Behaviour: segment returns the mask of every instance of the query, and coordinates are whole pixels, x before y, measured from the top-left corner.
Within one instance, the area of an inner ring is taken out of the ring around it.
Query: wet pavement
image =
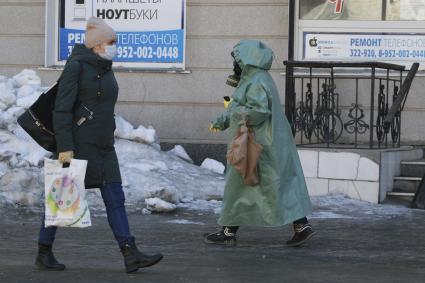
[[[64,272],[44,272],[35,270],[33,264],[36,251],[36,242],[39,225],[40,215],[12,210],[3,211],[0,226],[0,282],[51,282],[72,283],[95,282],[204,282],[425,282],[425,211],[411,211],[404,213],[366,216],[360,213],[350,212],[354,217],[337,215],[322,217],[326,210],[322,207],[318,217],[314,217],[311,221],[318,234],[302,248],[290,248],[285,246],[285,241],[292,236],[291,228],[264,228],[242,227],[238,235],[238,246],[233,248],[205,245],[202,241],[202,233],[216,230],[216,215],[211,212],[180,210],[172,214],[158,215],[144,215],[135,212],[129,216],[132,231],[143,251],[147,253],[159,251],[164,254],[164,259],[156,266],[141,270],[137,274],[129,275],[125,274],[121,255],[115,243],[105,216],[93,217],[93,227],[86,229],[68,228],[59,230],[55,246],[55,256],[68,267]]]

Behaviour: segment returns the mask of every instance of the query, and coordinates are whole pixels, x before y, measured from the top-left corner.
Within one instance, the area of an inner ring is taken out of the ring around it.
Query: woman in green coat
[[[214,131],[227,129],[229,141],[235,136],[241,124],[246,120],[248,126],[253,129],[256,142],[264,146],[258,163],[260,181],[258,185],[250,186],[245,185],[242,175],[232,166],[228,164],[222,210],[218,222],[222,226],[221,230],[215,233],[205,235],[205,242],[213,244],[236,244],[236,233],[239,226],[245,225],[267,227],[275,227],[293,223],[295,232],[294,237],[286,243],[291,246],[299,246],[311,237],[314,232],[306,217],[312,210],[310,201],[302,169],[290,126],[283,112],[277,89],[273,80],[269,73],[274,56],[273,51],[260,41],[243,40],[234,47],[232,54],[234,61],[234,70],[235,74],[229,77],[228,84],[236,87],[226,111],[212,122],[210,129]]]
[[[53,124],[57,145],[57,151],[56,155],[61,163],[70,163],[72,158],[87,160],[88,164],[85,180],[86,188],[100,188],[101,194],[105,204],[109,224],[124,257],[125,268],[128,273],[136,271],[140,268],[151,266],[159,262],[162,258],[162,254],[150,255],[145,255],[137,249],[134,238],[131,234],[125,209],[125,198],[121,183],[121,179],[118,161],[114,146],[114,133],[115,127],[114,110],[118,94],[118,86],[112,68],[112,60],[116,52],[116,32],[102,20],[94,17],[88,19],[85,38],[85,45],[76,45],[66,64],[62,75],[59,80],[58,92],[53,113]],[[53,226],[45,227],[43,218],[38,241],[39,247],[36,264],[39,269],[46,270],[64,270],[65,266],[57,261],[53,255],[52,248],[57,228]]]

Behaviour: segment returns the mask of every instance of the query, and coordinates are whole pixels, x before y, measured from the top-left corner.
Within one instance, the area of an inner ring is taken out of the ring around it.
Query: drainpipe
[[[294,84],[293,80],[287,79],[293,76],[293,69],[289,67],[286,67],[286,71],[285,94],[285,113],[290,124],[292,129],[293,134],[295,135],[294,119],[295,105]],[[295,30],[295,0],[289,0],[289,12],[288,35],[288,61],[294,60],[294,52]]]

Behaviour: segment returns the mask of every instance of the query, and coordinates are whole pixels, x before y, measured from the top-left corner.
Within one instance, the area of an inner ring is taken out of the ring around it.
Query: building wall
[[[288,0],[187,0],[187,74],[128,72],[116,72],[120,88],[120,94],[116,112],[135,124],[152,125],[157,131],[162,142],[189,144],[208,144],[225,143],[224,133],[213,134],[208,131],[209,121],[222,111],[222,96],[231,94],[232,89],[224,84],[232,69],[231,49],[238,41],[245,38],[264,40],[275,52],[276,58],[271,72],[280,91],[282,102],[284,97],[284,77],[280,74],[285,70],[282,61],[286,59],[288,36]],[[36,69],[44,85],[49,85],[58,78],[60,71],[48,70],[43,69],[44,51],[45,0],[0,0],[0,75],[12,76],[25,68]],[[423,72],[413,82],[402,120],[402,142],[420,144],[425,140],[425,131],[421,130],[422,122],[425,118],[425,101]],[[350,84],[337,86],[342,96],[349,95]],[[369,100],[370,91],[360,92],[361,100]],[[347,102],[343,106],[347,109],[351,105]]]
[[[276,52],[276,59],[271,72],[274,77],[283,97],[284,77],[279,74],[283,71],[283,61],[287,53],[288,13],[288,0],[187,0],[187,31],[186,64],[187,74],[128,72],[117,72],[116,74],[120,89],[119,101],[115,112],[135,124],[152,125],[158,132],[161,141],[173,143],[224,143],[224,134],[212,134],[208,131],[209,121],[222,111],[222,96],[231,94],[232,89],[225,85],[226,78],[231,72],[233,67],[230,55],[232,48],[239,40],[247,38],[262,40]],[[45,85],[52,84],[59,75],[60,71],[38,69],[44,65],[44,50],[45,0],[0,0],[0,70],[0,74],[11,76],[25,68],[36,69]]]

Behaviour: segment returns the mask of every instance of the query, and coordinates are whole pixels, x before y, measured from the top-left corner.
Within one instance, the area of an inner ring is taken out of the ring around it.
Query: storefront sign
[[[303,60],[366,60],[389,61],[425,61],[425,34],[380,33],[347,33],[317,32],[303,32]]]
[[[117,56],[113,59],[118,65],[145,68],[162,68],[184,69],[185,55],[185,12],[186,4],[184,0],[79,0],[62,0],[61,22],[59,32],[58,60],[63,61],[67,59],[76,43],[83,43],[86,21],[91,15],[104,19],[117,33]]]

